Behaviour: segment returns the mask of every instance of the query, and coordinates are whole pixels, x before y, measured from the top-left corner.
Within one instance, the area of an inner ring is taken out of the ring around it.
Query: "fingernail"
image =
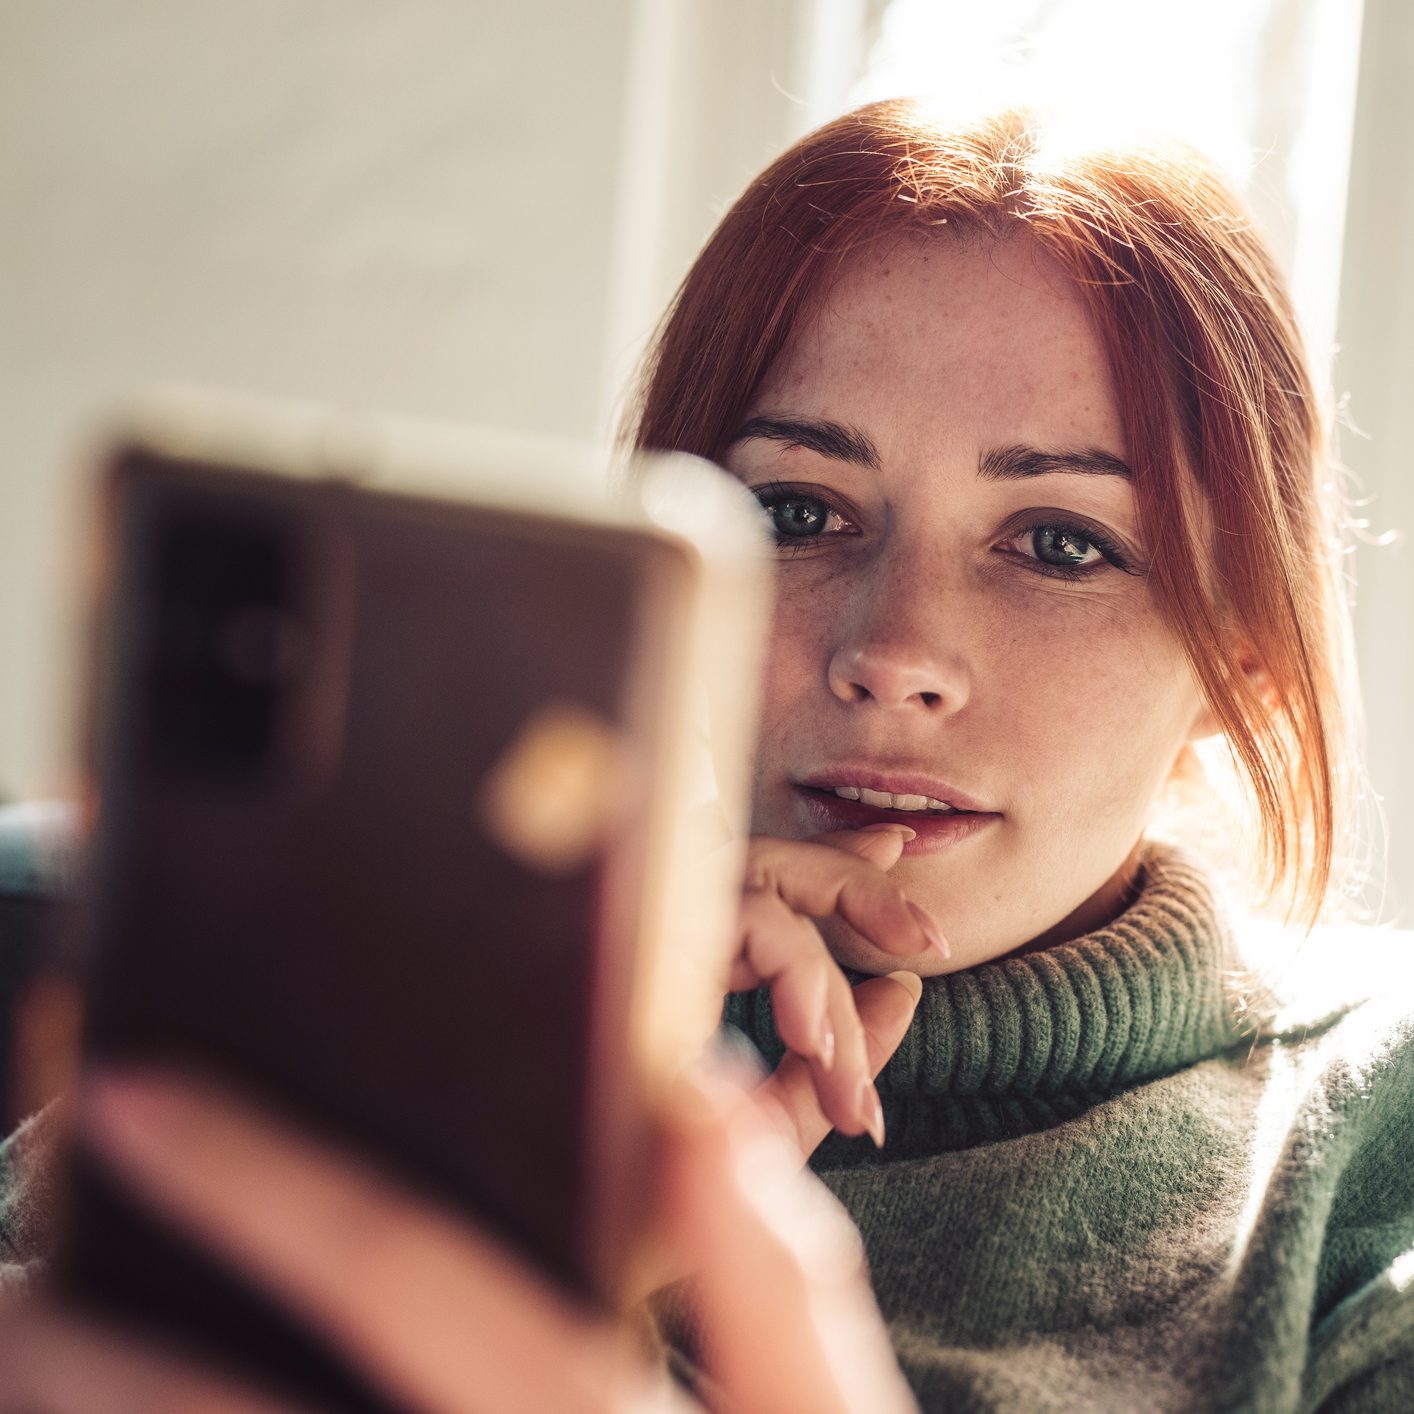
[[[833,1028],[829,1020],[825,1017],[820,1024],[817,1047],[819,1062],[826,1071],[833,1070],[836,1051],[836,1040]]]
[[[908,907],[924,935],[930,948],[945,960],[951,956],[951,951],[936,922],[927,912],[914,902],[908,900]]]
[[[865,1079],[860,1088],[860,1106],[866,1117],[866,1129],[876,1147],[882,1150],[885,1140],[885,1123],[880,1098],[873,1084]]]
[[[905,970],[897,970],[886,975],[888,979],[893,981],[905,989],[910,995],[915,1006],[921,998],[923,987],[922,979],[918,974]]]
[[[910,827],[904,825],[887,822],[879,822],[859,827],[857,832],[894,832],[903,836],[906,843],[917,837],[917,831]]]

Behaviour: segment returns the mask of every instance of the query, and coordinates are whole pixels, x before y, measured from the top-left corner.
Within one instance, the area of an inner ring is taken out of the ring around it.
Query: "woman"
[[[889,1140],[880,1155],[836,1135],[813,1162],[863,1232],[875,1289],[912,1387],[926,1407],[1406,1408],[1414,1397],[1414,1305],[1402,1294],[1414,1245],[1414,1053],[1405,999],[1353,1009],[1367,957],[1347,938],[1344,986],[1313,992],[1286,962],[1287,999],[1233,984],[1257,956],[1217,903],[1212,878],[1146,833],[1168,785],[1193,774],[1193,743],[1221,732],[1256,807],[1266,888],[1308,923],[1326,899],[1341,838],[1347,704],[1324,432],[1282,279],[1240,206],[1204,163],[1182,152],[1064,153],[1015,114],[950,133],[896,102],[862,109],[811,135],[748,188],[696,261],[666,321],[646,380],[637,441],[719,459],[753,491],[773,520],[781,560],[755,797],[755,829],[772,836],[906,821],[918,831],[890,876],[941,923],[953,956],[926,960],[919,1012],[880,1081]],[[865,975],[893,965],[838,916],[821,924],[834,958]],[[728,1012],[767,1052],[777,1053],[767,999],[735,1000]]]
[[[1263,882],[1302,925],[1318,916],[1337,863],[1345,766],[1341,632],[1318,410],[1281,279],[1239,207],[1205,166],[1183,153],[1064,154],[1014,116],[949,132],[909,104],[882,104],[839,119],[787,152],[733,206],[686,280],[649,361],[636,442],[718,458],[756,494],[773,524],[782,562],[762,725],[738,982],[773,981],[728,1012],[781,1065],[757,1098],[707,1101],[715,1159],[686,1160],[665,1202],[678,1254],[706,1265],[691,1346],[742,1408],[899,1408],[875,1317],[849,1278],[848,1242],[828,1261],[781,1229],[813,1190],[779,1182],[781,1132],[812,1159],[861,1232],[878,1303],[912,1391],[926,1408],[1393,1409],[1414,1398],[1414,1304],[1404,1298],[1414,1234],[1409,1101],[1414,1052],[1404,1000],[1363,1002],[1376,959],[1371,946],[1343,934],[1338,985],[1278,950],[1271,988],[1259,987],[1251,931],[1200,865],[1149,835],[1158,807],[1195,776],[1193,744],[1221,732],[1256,804]],[[386,1380],[450,1407],[489,1350],[462,1366],[351,1301],[306,1236],[304,1264],[272,1275]],[[157,1129],[128,1122],[142,1087],[100,1100],[96,1121],[141,1177],[264,1274],[283,1245],[200,1180],[171,1173]],[[544,1293],[528,1293],[517,1319],[569,1367],[607,1371],[612,1362]],[[725,1137],[738,1120],[770,1153],[764,1215]],[[256,1159],[274,1173],[299,1142],[286,1136]],[[256,1125],[224,1152],[262,1153]],[[385,1194],[382,1222],[407,1211]]]

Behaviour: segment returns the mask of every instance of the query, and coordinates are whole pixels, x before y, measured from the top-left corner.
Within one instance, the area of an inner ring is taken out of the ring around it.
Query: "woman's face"
[[[1124,906],[1146,817],[1184,741],[1206,729],[1204,707],[1189,666],[1151,591],[1106,358],[1077,293],[1054,261],[1024,235],[1003,244],[943,238],[895,243],[856,255],[816,317],[803,325],[764,381],[727,462],[769,509],[782,547],[753,807],[756,832],[794,838],[891,819],[918,829],[893,875],[940,923],[954,950],[949,963],[919,959],[919,972],[961,969],[1028,944],[1059,941],[1103,924]],[[837,959],[868,972],[898,966],[836,918],[823,926]]]

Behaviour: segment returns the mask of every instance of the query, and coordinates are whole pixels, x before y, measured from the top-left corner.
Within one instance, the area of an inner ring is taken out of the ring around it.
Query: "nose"
[[[972,688],[972,668],[960,634],[941,604],[906,604],[888,600],[858,607],[855,619],[831,655],[828,668],[829,689],[839,700],[853,704],[873,704],[883,709],[916,711],[943,715],[958,711],[968,701]]]

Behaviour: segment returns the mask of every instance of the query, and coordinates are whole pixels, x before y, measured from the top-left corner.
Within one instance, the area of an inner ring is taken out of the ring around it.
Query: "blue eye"
[[[1073,527],[1054,525],[1042,525],[1032,531],[1032,550],[1038,560],[1049,565],[1062,568],[1076,568],[1103,558],[1096,546]]]
[[[1007,533],[999,546],[1031,572],[1059,579],[1079,580],[1114,569],[1130,574],[1143,574],[1143,565],[1102,530],[1083,521],[1049,518],[1056,512],[1042,510],[1027,512]]]
[[[778,547],[804,548],[809,542],[832,539],[853,529],[850,523],[827,499],[806,492],[774,484],[755,489],[754,494],[769,518]]]
[[[791,498],[775,500],[765,505],[774,527],[778,534],[792,538],[803,538],[817,536],[827,527],[830,510],[819,500],[812,498]]]

